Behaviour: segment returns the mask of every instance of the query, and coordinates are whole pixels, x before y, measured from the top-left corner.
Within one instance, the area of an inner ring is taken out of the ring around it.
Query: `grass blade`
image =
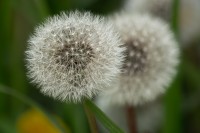
[[[86,100],[85,103],[87,107],[88,105],[88,107],[94,114],[103,125],[104,126],[108,129],[110,133],[124,133],[121,129],[114,124],[102,111],[92,102],[90,100]]]

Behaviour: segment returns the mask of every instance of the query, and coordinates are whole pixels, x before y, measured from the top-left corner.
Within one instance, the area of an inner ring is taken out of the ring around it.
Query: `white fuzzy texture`
[[[171,16],[172,4],[173,0],[127,0],[127,1],[124,8],[125,8],[124,10],[132,12],[147,13],[149,13],[156,16],[161,18],[165,20],[170,20]]]
[[[125,105],[125,104],[136,105],[143,104],[147,102],[151,101],[158,97],[159,95],[163,94],[175,75],[176,71],[176,67],[179,61],[179,50],[176,42],[173,35],[170,30],[167,24],[159,19],[152,17],[148,15],[128,15],[122,14],[113,18],[113,22],[116,28],[119,32],[124,43],[127,48],[126,54],[126,59],[124,63],[124,71],[119,78],[119,81],[115,83],[111,89],[105,93],[110,102],[114,104]]]
[[[41,92],[56,99],[63,101],[78,102],[85,98],[91,98],[99,92],[105,89],[120,71],[123,48],[120,48],[121,42],[117,33],[113,29],[112,25],[106,22],[103,18],[90,14],[89,12],[83,13],[77,11],[67,14],[63,13],[49,18],[42,24],[38,26],[34,34],[30,38],[28,47],[26,54],[28,73],[29,78],[41,88]]]

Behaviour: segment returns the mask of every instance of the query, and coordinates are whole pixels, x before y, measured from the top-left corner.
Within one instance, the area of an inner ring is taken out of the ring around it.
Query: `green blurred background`
[[[8,87],[13,89],[17,92],[26,96],[32,99],[48,112],[65,130],[65,132],[80,133],[90,133],[89,128],[84,111],[81,105],[78,105],[62,103],[53,100],[40,94],[38,89],[34,85],[30,84],[26,77],[26,70],[24,60],[24,52],[26,48],[29,35],[33,32],[34,27],[48,16],[59,13],[61,11],[68,11],[76,9],[90,11],[96,14],[107,15],[121,10],[126,0],[0,0],[0,88],[5,89]],[[181,62],[178,75],[168,90],[168,91],[164,97],[164,124],[159,131],[163,133],[200,133],[200,39],[199,36],[187,42],[186,46],[180,43],[181,53],[182,51]],[[27,110],[31,114],[32,107],[26,104],[22,101],[12,96],[5,94],[0,91],[0,133],[22,133],[23,127],[32,126],[25,123],[35,121],[27,115]],[[181,42],[179,35],[178,17],[181,17],[175,13],[174,18],[170,24],[177,36],[177,40]],[[48,124],[44,125],[41,124],[41,126],[37,128],[48,128]],[[38,132],[33,130],[27,133],[36,133]],[[46,123],[42,120],[48,118],[41,118],[42,123]],[[44,117],[36,114],[36,117]],[[51,128],[52,133],[56,133],[56,131],[54,132]]]

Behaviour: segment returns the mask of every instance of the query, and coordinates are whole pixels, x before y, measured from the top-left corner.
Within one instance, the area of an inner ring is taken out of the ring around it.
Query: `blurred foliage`
[[[19,118],[17,122],[17,128],[20,133],[42,133],[46,132],[51,133],[62,133],[59,129],[50,123],[47,117],[39,111],[34,109],[31,109],[22,114]],[[60,124],[63,125],[63,126],[65,130],[64,132],[66,133],[70,133],[70,132],[69,128],[65,125],[63,123],[58,117],[57,120],[58,119]]]
[[[90,11],[96,14],[100,14],[105,15],[113,13],[121,8],[125,0],[51,0],[0,0],[0,84],[8,86],[15,89],[15,91],[19,92],[33,99],[52,115],[56,114],[63,121],[62,124],[69,128],[72,133],[89,133],[89,127],[82,105],[76,105],[72,104],[60,103],[44,96],[32,85],[27,81],[24,57],[24,51],[26,47],[28,38],[31,33],[33,33],[33,29],[36,25],[44,20],[48,16],[59,13],[61,11],[66,11],[78,9]],[[165,120],[162,132],[167,133],[200,133],[200,54],[200,37],[196,40],[192,41],[187,48],[182,48],[181,63],[179,69],[179,73],[176,79],[169,89],[165,97]],[[25,111],[30,109],[30,107],[14,97],[0,93],[0,133],[17,133],[16,123],[23,116]],[[172,21],[171,25],[177,37],[179,37],[177,26],[178,22],[176,11],[178,8],[179,3],[175,0],[174,7],[175,12],[173,21]]]
[[[181,109],[182,92],[181,91],[182,85],[181,87],[182,77],[182,58],[180,58],[180,66],[179,64],[177,75],[174,81],[170,87],[169,88],[165,96],[165,121],[163,131],[165,133],[180,133],[182,132],[181,125],[182,124],[181,119],[182,114]],[[178,18],[178,14],[179,10],[180,0],[175,0],[173,1],[172,10],[172,16],[171,25],[170,25],[172,30],[174,33],[177,39],[177,41],[179,41],[178,38],[179,34],[178,23],[179,25]],[[180,45],[179,47],[181,47]]]

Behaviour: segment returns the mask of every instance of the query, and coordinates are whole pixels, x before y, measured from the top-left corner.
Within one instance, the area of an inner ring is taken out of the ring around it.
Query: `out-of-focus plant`
[[[20,133],[46,133],[44,132],[53,133],[60,133],[62,132],[49,121],[48,117],[47,117],[42,113],[36,109],[30,109],[22,114],[17,121],[17,128],[19,132]],[[66,133],[71,133],[68,127],[57,117],[59,123],[63,126],[65,130],[63,131]]]

